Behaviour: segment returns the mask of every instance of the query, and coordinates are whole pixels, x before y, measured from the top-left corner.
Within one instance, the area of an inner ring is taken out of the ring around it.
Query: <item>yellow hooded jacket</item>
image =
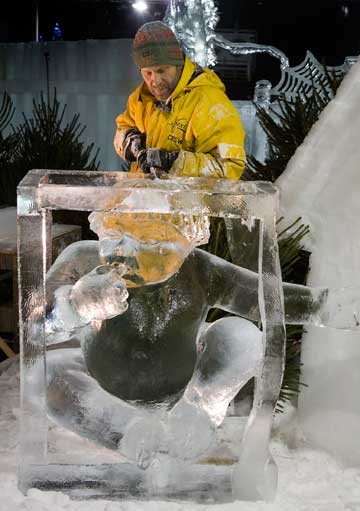
[[[176,88],[166,103],[169,111],[159,108],[157,100],[151,95],[144,83],[137,88],[128,99],[127,110],[116,118],[117,127],[114,142],[116,152],[122,157],[122,144],[127,131],[135,127],[141,132],[146,134],[146,148],[156,148],[171,151],[179,151],[179,155],[171,167],[170,174],[192,177],[197,176],[239,179],[244,169],[246,160],[244,149],[245,133],[238,113],[226,95],[224,85],[214,72],[205,68],[198,74],[199,67],[186,57],[182,74]],[[135,162],[131,168],[132,172],[140,171]]]

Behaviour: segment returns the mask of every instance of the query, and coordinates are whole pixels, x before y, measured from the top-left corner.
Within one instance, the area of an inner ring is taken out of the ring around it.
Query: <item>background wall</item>
[[[121,170],[122,165],[113,148],[113,140],[116,116],[125,109],[128,95],[140,82],[140,76],[131,59],[131,49],[132,41],[128,39],[114,39],[110,40],[91,40],[71,42],[25,43],[16,43],[0,44],[0,95],[5,91],[9,93],[17,110],[12,122],[15,125],[22,120],[22,112],[31,117],[33,98],[38,98],[42,90],[46,96],[47,86],[46,61],[44,54],[49,53],[49,89],[52,97],[55,86],[57,91],[57,96],[62,105],[66,103],[67,107],[64,119],[69,122],[76,113],[80,113],[80,122],[87,126],[81,138],[87,144],[93,141],[96,148],[100,146],[100,167],[105,170]]]

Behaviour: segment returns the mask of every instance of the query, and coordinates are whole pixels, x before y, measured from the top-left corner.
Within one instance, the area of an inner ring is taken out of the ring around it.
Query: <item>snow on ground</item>
[[[185,502],[140,502],[128,501],[114,502],[102,500],[72,501],[65,494],[58,492],[43,492],[32,488],[25,497],[17,488],[16,471],[17,417],[19,413],[19,372],[18,363],[12,363],[7,368],[5,363],[0,365],[0,511],[215,511],[360,511],[360,467],[354,468],[344,467],[327,453],[310,447],[302,436],[293,413],[281,418],[275,432],[271,447],[279,469],[279,486],[276,500],[272,503],[257,502],[253,503],[241,502],[219,505],[202,505]]]

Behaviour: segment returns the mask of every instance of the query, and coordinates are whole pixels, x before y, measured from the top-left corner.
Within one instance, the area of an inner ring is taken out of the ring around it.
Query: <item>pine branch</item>
[[[11,98],[8,93],[4,92],[1,105],[0,108],[0,132],[3,132],[7,127],[10,123],[14,114],[15,110]]]

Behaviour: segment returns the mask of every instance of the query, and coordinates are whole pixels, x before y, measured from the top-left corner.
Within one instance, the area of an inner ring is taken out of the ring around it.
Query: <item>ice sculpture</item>
[[[269,91],[272,97],[280,96],[290,100],[295,99],[299,94],[312,95],[315,83],[319,83],[322,87],[317,87],[316,92],[321,97],[327,94],[332,94],[331,86],[331,82],[328,78],[329,74],[339,80],[349,71],[356,61],[356,57],[346,57],[342,65],[332,67],[328,66],[324,67],[315,57],[310,51],[307,51],[305,58],[301,63],[293,67],[282,67],[281,72],[281,78],[278,84]]]
[[[192,60],[202,66],[210,67],[215,65],[217,61],[215,49],[217,47],[224,49],[235,55],[250,55],[258,53],[266,53],[275,58],[280,59],[280,65],[282,70],[286,69],[289,65],[288,59],[284,53],[278,49],[272,46],[248,42],[238,43],[228,40],[215,32],[216,25],[219,19],[216,3],[212,0],[170,0],[169,5],[164,20],[173,30],[181,43],[184,50]]]
[[[271,499],[276,494],[277,469],[269,452],[269,439],[274,409],[281,385],[284,359],[284,338],[283,289],[280,276],[275,229],[277,191],[271,184],[201,179],[154,179],[143,175],[49,171],[31,171],[19,186],[19,246],[22,356],[22,409],[19,484],[24,491],[31,486],[65,489],[75,496],[93,495],[187,498],[199,500],[226,501],[230,498]],[[345,292],[344,306],[338,307],[339,295],[326,289],[312,289],[288,284],[284,287],[287,322],[353,327],[356,296]],[[208,216],[225,217],[232,255],[236,256],[236,225],[246,223],[251,231],[254,221],[258,221],[258,273],[246,270],[195,247],[208,239]],[[211,454],[218,430],[224,421],[229,403],[251,376],[256,378],[254,404],[241,442],[234,446],[235,457],[224,464],[213,463]],[[100,240],[74,243],[63,252],[45,276],[49,252],[49,234],[51,210],[61,208],[91,210],[91,224]],[[65,455],[61,463],[52,461],[52,448],[47,449],[48,417],[66,429],[115,451],[111,463],[70,464]],[[226,317],[210,324],[206,323],[207,312],[214,306],[237,316]],[[81,346],[46,352],[46,344],[78,340]],[[261,331],[253,322],[261,322]]]
[[[181,42],[185,53],[195,62],[202,66],[214,66],[216,62],[216,56],[214,48],[214,31],[219,19],[217,7],[214,0],[202,0],[198,1],[190,0],[170,0],[164,20],[174,31]]]

